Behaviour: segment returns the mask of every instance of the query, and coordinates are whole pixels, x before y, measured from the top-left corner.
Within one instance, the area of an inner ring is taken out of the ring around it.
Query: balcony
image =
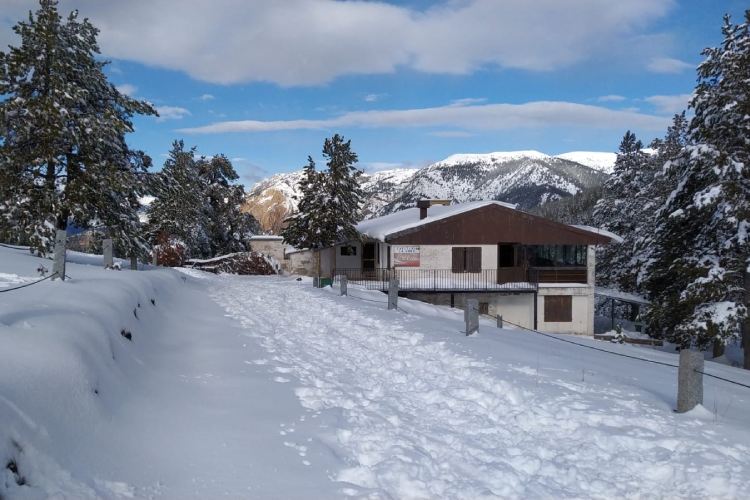
[[[538,286],[536,282],[528,281],[528,274],[524,272],[514,272],[508,270],[514,268],[496,269],[485,269],[475,273],[455,273],[450,269],[411,269],[407,268],[387,269],[380,268],[371,270],[351,269],[336,269],[334,273],[334,280],[338,283],[342,275],[346,275],[348,283],[358,285],[368,289],[384,291],[388,289],[389,281],[393,278],[399,279],[399,291],[450,292],[537,292]]]

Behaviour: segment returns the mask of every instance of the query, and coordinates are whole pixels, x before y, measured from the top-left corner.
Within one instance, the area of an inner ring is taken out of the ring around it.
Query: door
[[[522,266],[518,266],[520,246],[514,244],[500,243],[498,247],[497,281],[499,284],[513,282],[522,282],[526,281],[525,272]]]
[[[362,261],[362,270],[367,272],[368,271],[374,271],[376,267],[376,244],[372,242],[363,242]]]

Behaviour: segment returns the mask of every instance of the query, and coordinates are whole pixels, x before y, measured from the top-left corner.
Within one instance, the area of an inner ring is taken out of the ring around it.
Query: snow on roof
[[[649,305],[650,303],[647,299],[635,294],[624,292],[618,290],[602,287],[597,286],[595,289],[595,294],[606,297],[612,298],[626,302],[636,303],[643,305]]]
[[[253,240],[268,240],[279,241],[283,240],[283,236],[271,235],[254,235],[250,237],[251,242]]]
[[[420,208],[409,208],[384,216],[359,222],[356,229],[365,236],[384,241],[387,236],[391,234],[427,224],[459,214],[489,205],[498,205],[506,208],[515,209],[517,205],[493,200],[486,200],[457,204],[448,206],[440,205],[431,206],[427,210],[427,217],[420,221],[419,216]]]
[[[572,225],[572,227],[586,231],[592,233],[604,236],[609,238],[613,241],[621,244],[624,240],[622,237],[612,232],[606,230],[585,225]]]

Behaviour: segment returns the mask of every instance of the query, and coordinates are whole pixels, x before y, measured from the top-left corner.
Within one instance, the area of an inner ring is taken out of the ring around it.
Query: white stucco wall
[[[540,285],[538,296],[538,330],[553,333],[569,333],[585,335],[593,335],[594,331],[593,317],[594,315],[593,287],[587,285],[575,286],[560,286]],[[544,295],[555,295],[572,296],[572,322],[546,322],[544,315]]]
[[[360,269],[362,260],[362,243],[354,241],[353,242],[341,245],[337,245],[335,248],[335,265],[336,269]],[[341,255],[341,248],[345,246],[352,246],[356,248],[356,255],[352,256],[347,256]]]
[[[533,328],[534,324],[533,319],[533,308],[534,294],[518,294],[516,295],[498,295],[493,298],[494,303],[491,302],[489,306],[489,314],[493,316],[502,315],[503,319],[527,328]]]
[[[281,239],[251,239],[250,243],[252,250],[274,258],[281,263],[284,259],[284,253],[285,245]]]
[[[459,247],[480,247],[482,250],[482,269],[497,269],[497,245],[420,245],[420,269],[452,269],[452,249],[454,246]]]

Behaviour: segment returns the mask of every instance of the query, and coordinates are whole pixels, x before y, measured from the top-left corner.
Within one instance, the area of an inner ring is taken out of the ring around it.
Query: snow
[[[601,235],[605,236],[609,238],[613,241],[621,244],[624,240],[622,237],[612,232],[607,230],[586,225],[573,225],[571,226],[582,230]]]
[[[484,163],[488,164],[499,163],[524,159],[550,159],[549,155],[533,150],[527,150],[523,151],[496,152],[488,153],[482,153],[474,154],[470,153],[454,154],[432,165],[439,167],[450,166],[471,163]]]
[[[420,208],[409,208],[384,216],[363,221],[359,223],[356,227],[359,232],[366,236],[383,241],[388,235],[447,218],[462,213],[486,206],[496,205],[515,210],[516,205],[502,202],[489,200],[490,201],[477,201],[446,206],[442,205],[435,205],[427,208],[427,217],[420,220]]]
[[[560,154],[554,157],[575,162],[594,169],[608,174],[612,174],[617,155],[617,154],[613,152],[576,151]]]
[[[600,296],[612,298],[643,305],[648,305],[651,303],[646,299],[639,295],[605,287],[597,286],[595,289],[595,294]]]
[[[101,257],[71,253],[68,282],[48,281],[0,297],[0,464],[14,458],[27,484],[19,487],[9,469],[0,470],[0,494],[5,498],[481,498],[732,498],[744,496],[750,475],[750,392],[741,387],[706,378],[704,405],[687,414],[675,414],[676,369],[605,354],[523,331],[495,328],[483,318],[478,336],[463,336],[462,311],[399,299],[399,311],[386,311],[384,294],[351,287],[349,297],[340,297],[336,289],[313,289],[308,278],[217,276],[193,270],[108,271],[101,268]],[[0,248],[1,280],[26,280],[43,261],[20,250]],[[577,336],[575,342],[671,364],[678,362],[675,354],[631,346],[605,344]],[[749,384],[748,372],[708,362],[707,372]],[[132,343],[119,335],[122,328],[132,332]]]

